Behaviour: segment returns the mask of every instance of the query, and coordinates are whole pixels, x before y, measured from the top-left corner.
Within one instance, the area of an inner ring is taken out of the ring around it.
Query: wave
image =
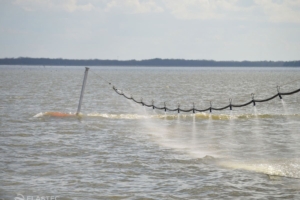
[[[224,167],[234,169],[238,169],[256,172],[258,173],[262,173],[271,176],[278,176],[292,178],[300,178],[300,160],[295,159],[293,160],[283,160],[271,161],[255,162],[251,163],[247,162],[237,162],[221,161],[219,164]]]

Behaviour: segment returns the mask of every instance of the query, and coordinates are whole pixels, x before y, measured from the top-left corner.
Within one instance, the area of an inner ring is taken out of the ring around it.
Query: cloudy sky
[[[11,57],[38,57],[84,59],[115,59],[126,60],[130,59],[171,58],[229,60],[300,60],[300,0],[0,0],[0,58]]]

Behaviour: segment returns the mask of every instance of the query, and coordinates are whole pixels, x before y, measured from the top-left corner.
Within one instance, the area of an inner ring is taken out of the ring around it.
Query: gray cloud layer
[[[300,43],[298,37],[300,33],[300,0],[176,0],[29,0],[16,0],[12,1],[0,0],[1,7],[0,32],[0,57],[16,57],[21,56],[46,57],[118,59],[141,59],[157,57],[168,58],[235,60],[294,60],[299,59],[298,53],[300,49]]]

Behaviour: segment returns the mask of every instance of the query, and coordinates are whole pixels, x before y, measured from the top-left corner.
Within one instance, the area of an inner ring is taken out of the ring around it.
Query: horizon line
[[[87,58],[86,59],[82,58],[76,59],[78,58],[57,58],[37,57],[25,57],[19,56],[21,57],[10,57],[0,58],[0,60],[11,59],[16,59],[14,60],[21,59],[40,59],[59,60],[74,60],[78,61],[85,60],[90,60],[109,61],[118,61],[122,62],[131,61],[137,61],[137,62],[153,60],[170,60],[193,61],[202,61],[221,62],[299,62],[300,60],[300,59],[298,60],[223,60],[205,59],[194,59],[176,58],[157,58],[139,59],[127,59],[123,60],[117,59],[113,59]]]

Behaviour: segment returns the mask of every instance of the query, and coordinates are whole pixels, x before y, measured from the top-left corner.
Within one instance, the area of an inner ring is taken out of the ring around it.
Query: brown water
[[[50,117],[47,112],[56,111],[70,113],[76,112],[84,71],[84,67],[40,67],[0,66],[0,153],[1,157],[0,168],[0,199],[52,198],[63,199],[244,199],[300,198],[300,135],[300,93],[283,97],[283,101],[277,98],[265,103],[229,110],[193,114],[189,113],[164,112],[141,106],[116,94],[103,78],[127,94],[150,103],[152,99],[161,107],[165,101],[168,106],[176,108],[179,102],[183,109],[192,107],[193,101],[198,109],[209,107],[209,100],[216,108],[228,105],[230,97],[235,104],[248,102],[252,98],[250,93],[255,93],[255,98],[262,99],[277,94],[276,86],[281,85],[280,92],[292,91],[300,88],[300,68],[165,68],[95,67],[90,69],[82,109],[82,117]]]

